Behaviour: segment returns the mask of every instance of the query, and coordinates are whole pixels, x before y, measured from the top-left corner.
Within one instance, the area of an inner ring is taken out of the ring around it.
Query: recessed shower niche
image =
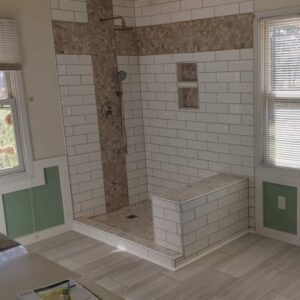
[[[178,92],[179,104],[179,108],[190,108],[195,109],[199,108],[198,86],[197,69],[197,63],[177,63]]]

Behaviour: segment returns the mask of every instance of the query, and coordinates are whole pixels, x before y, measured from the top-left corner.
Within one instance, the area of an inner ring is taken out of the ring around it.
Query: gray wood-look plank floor
[[[86,278],[122,296],[126,299],[137,300],[192,300],[196,299],[211,300],[279,300],[300,299],[300,248],[295,246],[252,234],[248,234],[187,266],[175,272],[168,271],[156,265],[75,232],[68,232],[32,245],[30,249],[55,262],[82,275]]]

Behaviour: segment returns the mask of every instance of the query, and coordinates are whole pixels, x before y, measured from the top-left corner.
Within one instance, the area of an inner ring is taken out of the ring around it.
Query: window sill
[[[295,169],[280,167],[274,166],[267,164],[261,164],[260,166],[256,168],[255,173],[255,177],[256,179],[265,181],[270,180],[279,184],[284,184],[288,185],[299,186],[300,184],[300,169]]]
[[[23,171],[15,172],[10,174],[4,175],[4,174],[0,176],[0,186],[6,184],[14,183],[26,180],[31,180],[33,174],[30,173],[32,172],[25,171],[21,170]]]

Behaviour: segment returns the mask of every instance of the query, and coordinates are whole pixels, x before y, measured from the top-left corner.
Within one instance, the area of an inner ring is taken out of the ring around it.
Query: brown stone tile
[[[254,43],[253,24],[254,19],[254,15],[250,14],[246,14],[248,15],[244,15],[244,17],[240,19],[241,33],[240,40],[241,38],[241,48],[252,48]]]
[[[94,75],[96,99],[99,125],[101,150],[103,168],[105,195],[105,199],[107,212],[117,210],[125,206],[129,205],[124,141],[121,123],[121,103],[120,98],[116,94],[119,89],[119,85],[117,81],[117,74],[118,70],[116,52],[116,39],[113,21],[100,21],[101,18],[106,18],[112,15],[112,4],[111,0],[88,0],[87,4],[89,24],[90,42],[91,46],[90,51],[92,58]]]
[[[53,21],[52,23],[54,39],[55,49],[57,54],[72,54],[76,55],[81,54],[91,54],[91,49],[90,40],[91,40],[89,27],[88,24],[83,23],[63,22],[57,21]]]
[[[115,32],[116,36],[116,45],[117,55],[123,56],[134,56],[138,55],[137,40],[136,29],[134,28],[133,30],[127,31],[117,31]]]
[[[183,53],[208,51],[227,50],[231,49],[248,48],[253,47],[253,25],[252,27],[253,18],[253,14],[245,14],[241,15],[237,15],[197,20],[167,24],[141,27],[136,28],[137,36],[138,55],[153,55],[160,54]]]
[[[94,40],[91,36],[90,26],[86,24],[53,21],[53,28],[56,52],[70,54],[87,54],[92,52],[91,44],[101,42],[104,47],[108,47],[107,43],[115,45],[113,51],[118,55],[147,55],[196,52],[224,50],[247,48],[253,48],[253,14],[244,14],[189,21],[151,26],[137,27],[130,31],[115,31],[112,21],[101,22],[96,18],[99,23],[97,30],[99,34],[98,40]],[[109,8],[106,3],[106,8],[100,10],[105,12]],[[90,14],[95,15],[95,12],[91,11]],[[109,41],[105,38],[109,36]]]

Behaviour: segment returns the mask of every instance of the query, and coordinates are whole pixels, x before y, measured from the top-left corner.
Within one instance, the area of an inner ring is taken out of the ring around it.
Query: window
[[[13,79],[12,72],[4,71],[0,71],[0,175],[21,171],[24,169],[21,146],[19,126],[18,123],[18,119],[16,101],[13,94]]]
[[[21,58],[21,54],[18,37],[17,24],[15,20],[5,19],[0,19],[0,182],[4,181],[4,175],[8,175],[19,172],[24,171],[24,165],[29,166],[28,162],[31,157],[29,153],[29,142],[27,125],[24,122],[26,118],[25,113],[23,90]],[[19,120],[22,125],[22,127],[19,126]],[[22,136],[22,145],[21,143]]]
[[[262,21],[261,30],[261,97],[263,105],[264,119],[264,128],[263,133],[264,141],[264,162],[270,164],[277,166],[293,168],[300,168],[300,18],[291,18],[287,19],[267,19]]]

